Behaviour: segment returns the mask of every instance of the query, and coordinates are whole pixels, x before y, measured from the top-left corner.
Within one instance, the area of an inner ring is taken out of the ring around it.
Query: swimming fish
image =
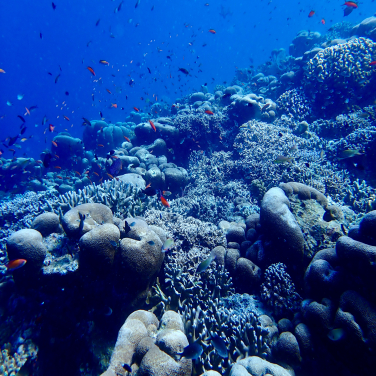
[[[343,159],[350,158],[356,156],[363,155],[363,153],[359,153],[361,152],[357,149],[348,149],[339,153],[339,159]]]
[[[209,110],[205,110],[205,113],[210,115],[214,115],[214,113],[213,112]]]
[[[78,213],[80,222],[78,230],[78,234],[81,234],[81,232],[84,226],[84,222],[86,217],[85,215],[79,212]]]
[[[351,7],[355,9],[359,7],[358,6],[357,3],[349,1],[347,1],[342,5],[346,6]]]
[[[110,63],[105,60],[100,60],[99,63],[105,65],[110,65],[108,64]]]
[[[49,124],[49,131],[52,132],[53,132],[55,128],[56,127],[51,124]]]
[[[18,94],[17,97],[18,100],[22,100],[24,96],[24,94]]]
[[[148,241],[148,244],[152,246],[156,243],[153,241]]]
[[[372,66],[376,65],[376,61],[373,61],[368,64],[371,66]]]
[[[20,268],[26,264],[27,260],[23,259],[14,259],[16,260],[11,260],[7,265],[6,263],[7,270],[11,272],[12,271],[16,270]]]
[[[352,11],[356,8],[350,7],[346,7],[344,10],[344,16],[347,16],[352,13]]]
[[[155,133],[157,130],[154,124],[150,119],[149,122],[151,126]]]
[[[171,238],[167,238],[162,247],[162,252],[164,253],[172,249],[175,245],[174,240]]]
[[[341,328],[337,328],[332,330],[328,332],[328,338],[333,341],[338,341],[344,337],[345,333],[345,331]]]
[[[110,243],[113,247],[117,248],[119,244],[118,243],[118,242],[111,240],[110,239]]]
[[[123,136],[126,141],[130,142],[130,139],[128,137],[124,136]]]
[[[111,103],[111,108],[116,108],[119,106],[115,103],[116,104]]]
[[[325,25],[325,20],[323,17],[320,22],[324,25]]]
[[[170,205],[167,201],[163,196],[160,196],[160,198],[162,205],[166,207],[170,207]]]
[[[96,76],[95,72],[94,72],[93,68],[92,68],[89,66],[86,68],[91,72],[93,76]]]
[[[213,29],[209,29],[209,32],[213,34],[216,34],[216,31]]]
[[[7,73],[2,69],[0,69],[0,73]]]
[[[132,370],[131,366],[125,363],[121,365],[123,366],[122,367],[128,372],[131,373],[132,371]]]
[[[228,352],[225,341],[219,336],[216,334],[213,336],[211,336],[210,340],[212,344],[217,352],[221,357],[226,358],[228,357]]]
[[[200,273],[206,270],[214,259],[217,257],[211,253],[208,258],[202,261],[198,266],[196,270],[196,273]]]
[[[199,342],[201,341],[197,340],[196,341],[189,345],[184,348],[183,352],[179,353],[180,356],[181,354],[181,358],[192,359],[196,359],[200,357],[203,351],[203,349]]]
[[[273,163],[275,163],[279,164],[287,162],[292,164],[293,162],[293,158],[289,158],[281,155],[279,155]]]
[[[183,68],[178,68],[178,71],[180,71],[186,75],[189,75],[189,71],[187,69]]]
[[[315,11],[311,10],[308,15],[309,19],[310,18],[315,14]]]
[[[89,126],[91,126],[91,122],[87,119],[83,117],[81,118],[84,120],[83,125],[85,125],[85,124]]]

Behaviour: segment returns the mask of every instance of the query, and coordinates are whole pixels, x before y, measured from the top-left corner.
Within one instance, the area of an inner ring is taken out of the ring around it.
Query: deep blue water
[[[154,104],[156,97],[170,104],[176,99],[199,89],[202,84],[207,83],[211,93],[217,84],[230,83],[236,68],[256,67],[268,59],[273,49],[285,48],[288,52],[288,46],[296,34],[303,29],[318,31],[324,34],[334,23],[345,20],[355,24],[373,13],[373,3],[368,0],[347,17],[343,17],[342,1],[279,1],[273,0],[231,2],[225,1],[156,1],[142,0],[135,9],[136,0],[122,2],[121,11],[114,13],[121,1],[89,1],[55,0],[55,11],[50,1],[17,1],[2,2],[0,17],[0,66],[6,73],[0,75],[0,139],[17,134],[21,122],[17,115],[24,116],[27,127],[26,137],[33,135],[32,139],[22,144],[22,150],[17,150],[16,156],[27,155],[38,159],[40,153],[50,142],[51,135],[44,136],[45,127],[41,123],[45,115],[57,132],[67,130],[74,136],[82,136],[82,117],[98,120],[100,110],[107,122],[123,121],[134,107],[147,110],[146,97]],[[189,77],[180,73],[177,68],[184,68],[190,71]],[[38,106],[30,115],[25,116],[26,108]],[[87,70],[88,65],[97,73],[95,77]],[[309,10],[315,10],[316,14],[308,19]],[[109,61],[109,66],[99,64],[99,60]],[[216,35],[209,33],[208,29],[216,29]],[[23,100],[17,100],[18,93],[24,95]],[[117,109],[111,108],[111,103],[119,104]],[[11,152],[5,152],[4,157],[10,158]],[[134,85],[129,86],[130,79],[134,79]],[[326,22],[324,26],[320,21],[323,17]]]

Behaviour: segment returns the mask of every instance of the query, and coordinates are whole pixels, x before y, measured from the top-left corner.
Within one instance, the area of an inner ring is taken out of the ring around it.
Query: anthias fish
[[[23,259],[16,259],[8,262],[8,264],[6,264],[7,270],[7,271],[11,272],[18,269],[22,267],[26,264],[27,260]]]

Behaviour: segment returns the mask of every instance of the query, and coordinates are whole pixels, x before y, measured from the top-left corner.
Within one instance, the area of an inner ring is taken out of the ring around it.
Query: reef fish
[[[157,130],[154,124],[150,119],[149,122],[151,126],[155,133]]]
[[[179,71],[185,74],[185,75],[189,75],[189,71],[187,69],[183,68],[178,68],[178,72]]]
[[[342,5],[349,7],[351,7],[355,9],[359,7],[358,6],[357,3],[349,1],[346,2]]]
[[[162,252],[164,253],[172,249],[175,245],[174,240],[172,238],[168,238],[164,243],[162,247]]]
[[[342,159],[350,158],[356,156],[363,155],[363,153],[359,153],[361,152],[357,149],[348,149],[339,153],[339,158]]]
[[[311,10],[308,15],[309,19],[310,18],[315,14],[315,11],[313,10]]]
[[[206,259],[201,262],[198,266],[196,270],[196,273],[200,273],[206,270],[215,258],[216,258],[215,255],[211,254],[210,255],[207,259]]]
[[[162,205],[166,207],[170,207],[170,205],[166,199],[162,196],[160,196],[160,198]]]
[[[26,264],[27,260],[23,259],[15,259],[17,260],[12,260],[7,264],[6,265],[8,271],[12,271],[16,270],[20,268]]]
[[[210,338],[212,344],[216,350],[219,355],[224,358],[227,358],[228,356],[228,352],[225,341],[220,337],[216,334]]]
[[[279,155],[273,163],[275,163],[280,164],[285,163],[287,162],[292,164],[293,162],[293,158],[289,158],[281,155]]]
[[[356,8],[350,7],[346,7],[344,10],[344,16],[347,16],[352,13],[352,11]]]
[[[88,66],[87,69],[91,72],[93,76],[97,76],[96,75],[92,67]]]
[[[333,341],[338,341],[344,337],[345,333],[343,329],[341,328],[337,328],[332,330],[328,332],[328,338]]]
[[[181,354],[181,358],[183,357],[187,359],[196,359],[200,357],[203,351],[203,349],[199,342],[199,340],[196,340],[195,342],[191,344],[184,348],[183,352],[179,353],[180,356]]]

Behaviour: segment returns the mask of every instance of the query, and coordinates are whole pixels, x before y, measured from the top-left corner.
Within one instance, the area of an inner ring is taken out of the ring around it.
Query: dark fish
[[[128,364],[124,363],[123,365],[122,363],[122,366],[126,371],[130,373],[132,372],[132,368]]]
[[[69,92],[67,91],[66,90],[65,95],[69,96]]]
[[[228,357],[228,352],[225,341],[220,337],[216,334],[210,338],[212,344],[218,353],[221,357],[226,358]]]
[[[200,273],[206,270],[214,259],[216,257],[211,254],[208,258],[202,261],[198,266],[196,270],[196,273]]]
[[[47,153],[44,155],[43,162],[44,167],[48,168],[50,164],[52,158],[52,154],[48,153]]]
[[[8,147],[13,145],[15,143],[19,136],[17,135],[18,136],[10,137],[9,138]]]
[[[111,175],[115,176],[119,173],[122,168],[122,163],[121,159],[116,159],[109,168],[109,171]]]
[[[81,232],[84,226],[84,222],[86,217],[85,215],[79,212],[78,213],[80,221],[79,227],[78,229],[78,233],[81,234]]]
[[[328,338],[333,341],[338,341],[343,338],[344,338],[345,334],[345,331],[341,328],[336,328],[338,329],[334,329],[328,332]],[[351,7],[350,9],[352,9]]]
[[[123,228],[125,233],[128,233],[131,229],[127,221],[124,221],[124,226]]]
[[[117,248],[118,247],[118,243],[116,241],[110,240],[110,244],[114,247]]]
[[[152,246],[156,243],[153,241],[148,241],[148,244]]]
[[[151,71],[150,68],[147,67],[148,70],[151,75]]]
[[[42,33],[38,34],[40,35],[40,39],[42,39]]]
[[[135,222],[133,222],[129,225],[132,227],[137,223]]]
[[[17,116],[24,124],[25,122],[25,120],[22,116],[18,115]]]
[[[348,149],[340,152],[338,156],[339,156],[339,159],[343,159],[350,158],[355,156],[364,155],[357,149]]]
[[[98,19],[95,25],[96,26],[98,26],[100,22],[100,19]]]
[[[178,354],[181,355],[181,358],[184,357],[187,359],[196,359],[200,357],[203,351],[203,349],[199,342],[199,340],[198,340],[184,348],[184,352]]]
[[[91,122],[87,119],[83,117],[81,118],[84,120],[83,125],[85,125],[85,124],[89,126],[91,126]]]
[[[144,190],[143,191],[144,194],[148,196],[153,196],[157,194],[157,191],[153,188],[149,187]]]
[[[56,5],[52,2],[52,7],[54,11],[56,9]]]
[[[350,14],[351,14],[354,9],[353,7],[346,7],[344,10],[344,17],[349,15]]]
[[[60,77],[60,74],[58,74],[55,79],[55,85],[57,83]]]
[[[135,8],[137,8],[140,3],[140,0],[137,0],[136,5],[135,3]]]
[[[186,75],[189,75],[189,71],[187,69],[183,68],[178,68],[178,71],[180,71]]]
[[[42,125],[45,125],[48,119],[47,120],[46,116],[44,116],[42,121]]]
[[[32,106],[29,108],[29,110],[30,112],[38,108],[38,106],[36,105]]]
[[[27,128],[28,127],[25,127],[21,129],[20,134],[21,135],[23,135],[25,132]]]
[[[129,82],[129,86],[132,86],[134,82],[134,81],[132,78]]]

